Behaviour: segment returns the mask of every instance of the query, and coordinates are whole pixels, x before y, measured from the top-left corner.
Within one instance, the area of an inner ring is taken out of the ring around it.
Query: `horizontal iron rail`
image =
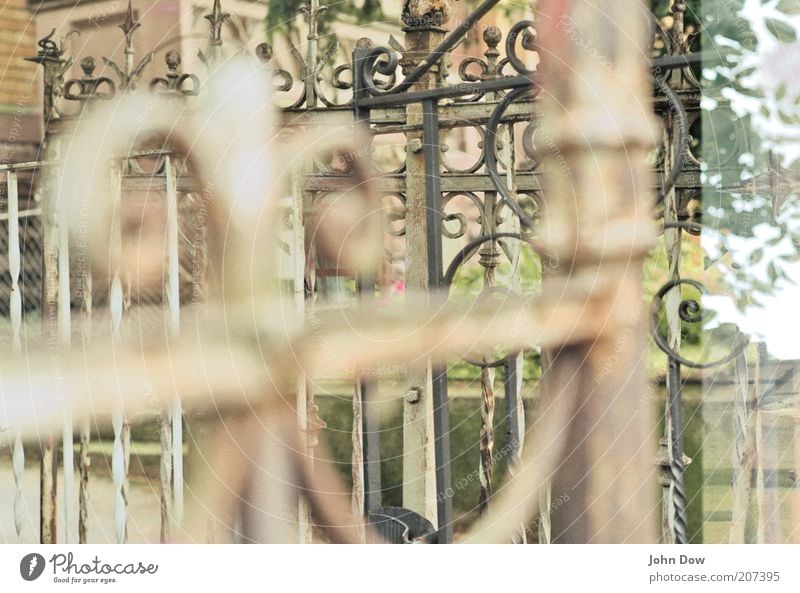
[[[359,107],[373,109],[371,108],[422,102],[428,100],[437,100],[501,90],[508,90],[528,86],[536,86],[536,82],[531,76],[523,74],[473,83],[462,83],[429,90],[409,92],[401,92],[411,85],[406,82],[415,80],[409,76],[390,92],[359,100]],[[718,62],[723,60],[728,53],[707,50],[690,54],[683,55],[665,56],[651,61],[651,69],[676,69],[705,62]],[[436,50],[431,55],[436,55]]]
[[[443,192],[470,191],[474,192],[495,191],[496,187],[488,174],[482,173],[456,172],[446,172],[441,174],[441,187]],[[304,181],[307,191],[345,191],[352,183],[352,178],[342,174],[329,175],[317,174],[305,176]],[[375,190],[379,192],[400,192],[405,190],[404,174],[392,173],[383,174],[377,173],[373,179]],[[545,176],[537,172],[518,172],[516,179],[517,192],[536,191],[541,189],[541,181]],[[685,171],[679,176],[676,187],[681,188],[693,188],[701,186],[700,171]],[[651,187],[655,188],[661,186],[655,179]]]
[[[518,75],[473,83],[462,83],[428,90],[407,92],[400,94],[385,94],[358,101],[359,107],[368,108],[424,102],[430,100],[438,100],[482,93],[526,87],[534,85],[533,79],[526,75]]]
[[[651,61],[651,69],[677,69],[702,63],[712,63],[724,61],[727,55],[733,53],[729,51],[707,50],[696,52],[685,54],[668,55],[656,58]]]
[[[18,163],[10,163],[0,164],[0,172],[9,171],[32,170],[46,167],[55,166],[63,163],[59,160],[46,160],[42,161],[30,161]],[[172,155],[174,152],[163,149],[149,149],[132,152],[122,156],[112,157],[108,160],[129,159],[157,156],[165,156]]]
[[[36,208],[34,209],[19,210],[17,214],[17,218],[21,219],[26,217],[39,216],[43,213],[41,208]],[[7,212],[3,213],[0,213],[0,221],[5,221],[10,219],[11,215]]]
[[[61,161],[31,161],[16,163],[8,163],[0,164],[0,172],[11,171],[33,170],[59,164]]]

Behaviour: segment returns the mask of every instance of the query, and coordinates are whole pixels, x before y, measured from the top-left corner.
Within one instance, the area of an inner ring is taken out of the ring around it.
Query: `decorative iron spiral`
[[[670,470],[673,487],[672,494],[675,543],[680,544],[688,544],[688,539],[687,498],[685,490],[685,468],[682,451],[673,453],[670,465]]]
[[[737,338],[727,355],[722,358],[708,362],[700,362],[687,359],[670,347],[665,336],[659,330],[659,312],[662,306],[664,297],[674,288],[684,285],[691,286],[703,294],[707,293],[705,286],[696,280],[683,278],[669,281],[661,287],[654,297],[650,308],[650,321],[653,337],[658,347],[672,360],[687,368],[702,369],[717,367],[730,361],[743,352],[750,340],[740,332],[737,332]],[[681,320],[690,323],[699,323],[703,318],[701,305],[694,299],[686,299],[681,301],[678,310]]]
[[[395,72],[399,64],[399,59],[398,54],[391,49],[386,47],[376,47],[369,52],[361,64],[361,73],[366,91],[372,95],[376,95],[387,92],[391,89],[387,82],[377,81],[375,77],[378,74],[385,76],[390,77],[390,82],[394,81]]]
[[[534,88],[523,88],[513,89],[500,101],[487,122],[484,146],[484,160],[487,172],[500,196],[512,212],[517,215],[523,227],[530,229],[534,226],[534,221],[522,208],[509,191],[498,170],[496,150],[497,135],[503,114],[511,103],[523,97],[534,93]]]
[[[678,120],[679,134],[679,140],[676,146],[671,169],[668,176],[663,185],[658,192],[658,198],[659,202],[663,201],[665,196],[675,187],[682,171],[689,148],[689,121],[681,100],[675,92],[666,82],[662,76],[657,75],[653,77],[658,87],[664,95]]]
[[[536,32],[534,28],[534,22],[529,20],[523,20],[514,24],[510,29],[505,42],[506,55],[508,62],[519,74],[528,75],[532,75],[535,70],[528,69],[523,60],[517,54],[516,42],[519,35],[522,35],[522,48],[529,51],[535,51]]]
[[[451,287],[456,273],[460,267],[476,253],[480,246],[490,241],[494,241],[505,238],[514,239],[528,243],[537,251],[539,247],[532,237],[518,233],[510,232],[492,232],[480,236],[472,240],[459,251],[451,262],[443,276],[443,285],[447,290]],[[480,368],[494,368],[503,366],[509,355],[490,361],[479,361],[463,356],[463,361]],[[483,290],[481,294],[485,296],[495,293],[501,293],[511,298],[520,299],[521,295],[502,287],[491,287]]]

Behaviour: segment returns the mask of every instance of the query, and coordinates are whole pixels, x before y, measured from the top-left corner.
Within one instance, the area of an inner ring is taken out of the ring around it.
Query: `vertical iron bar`
[[[7,173],[8,217],[8,251],[9,269],[11,277],[10,312],[12,331],[12,351],[14,356],[20,355],[22,350],[21,339],[22,311],[22,303],[19,282],[21,267],[21,255],[19,235],[19,217],[17,173],[9,169]],[[23,481],[25,465],[24,448],[19,432],[15,432],[12,457],[12,463],[15,485],[14,508],[14,520],[17,539],[18,544],[22,542],[22,532],[25,514],[24,509],[25,503],[23,495]]]
[[[438,103],[434,100],[425,100],[423,104],[423,152],[425,163],[425,182],[428,254],[428,278],[430,290],[434,291],[442,286],[443,267],[442,248],[442,221],[440,161],[441,150],[439,136]],[[449,418],[448,412],[447,369],[445,364],[437,363],[432,365],[432,390],[434,426],[438,530],[440,543],[450,543],[453,538],[450,463]]]
[[[58,245],[56,207],[57,191],[52,171],[44,169],[42,217],[42,265],[43,275],[42,298],[42,319],[43,333],[49,348],[58,343],[57,329]],[[25,59],[43,66],[43,108],[44,138],[39,152],[49,160],[57,160],[59,156],[59,141],[52,137],[50,122],[59,116],[56,106],[58,97],[62,95],[63,74],[68,61],[62,59],[63,52],[54,44],[47,46],[43,44],[37,56]],[[56,491],[57,485],[56,440],[51,434],[41,440],[40,494],[39,527],[41,543],[56,543],[57,530],[56,519],[57,510]]]
[[[376,408],[377,390],[378,386],[374,376],[361,374],[359,378],[362,410],[363,464],[364,484],[364,504],[366,512],[376,512],[382,505],[382,492],[379,413]],[[375,307],[374,278],[361,276],[357,280],[357,287],[358,295],[361,305],[369,309]]]
[[[173,480],[174,518],[176,525],[180,526],[183,520],[184,506],[183,436],[183,417],[181,401],[179,395],[173,400],[171,413],[172,419],[172,426]]]
[[[671,430],[672,448],[671,471],[673,483],[673,501],[675,544],[688,544],[688,525],[686,511],[687,499],[685,489],[685,466],[683,458],[683,420],[681,394],[681,379],[680,364],[670,357],[668,364],[669,382],[669,408],[671,419]]]
[[[479,439],[479,459],[478,470],[480,491],[478,509],[480,514],[486,512],[493,492],[492,483],[494,472],[494,414],[495,398],[494,393],[495,369],[484,365],[481,369],[481,423]]]
[[[8,218],[8,251],[9,267],[11,278],[10,307],[10,313],[12,329],[12,347],[15,354],[21,353],[21,337],[22,305],[19,281],[21,266],[21,257],[19,227],[19,216],[17,175],[15,171],[9,170],[7,174]]]
[[[41,442],[40,496],[40,544],[53,544],[57,542],[57,526],[56,522],[57,510],[57,458],[56,454],[57,442],[55,436],[49,435]]]
[[[351,503],[354,515],[362,515],[366,512],[365,497],[364,457],[363,416],[363,403],[362,386],[356,377],[353,399],[353,419],[351,437],[352,450],[351,463],[351,474],[352,480]]]
[[[89,450],[91,435],[91,426],[89,417],[84,417],[79,422],[79,437],[80,441],[79,456],[79,502],[78,525],[78,543],[83,544],[87,543],[88,537],[89,480],[90,457]],[[81,302],[80,317],[82,348],[87,348],[92,338],[91,324],[93,300],[93,289],[92,272],[88,257],[83,257],[83,263],[78,265],[78,281],[80,286],[79,293]],[[82,254],[78,254],[80,259]]]
[[[495,437],[494,424],[495,394],[495,385],[496,372],[494,367],[482,366],[480,375],[481,391],[481,421],[479,437],[479,461],[478,466],[479,488],[479,514],[488,510],[493,491],[492,483],[494,474]],[[495,284],[495,270],[500,255],[495,241],[490,241],[482,246],[478,251],[480,265],[484,268],[483,279],[483,290],[490,290]],[[496,232],[497,192],[485,192],[481,216],[482,234]],[[492,356],[484,357],[484,363],[490,363]]]
[[[160,543],[168,543],[172,536],[172,530],[174,522],[174,512],[172,483],[173,475],[172,459],[173,455],[172,446],[172,434],[170,418],[171,406],[164,406],[161,411],[159,422],[159,430],[161,451],[160,456],[160,506],[161,510]]]
[[[180,332],[180,276],[179,241],[179,215],[176,162],[169,154],[165,159],[165,167],[167,198],[168,280],[168,316],[170,337],[177,337]],[[182,407],[180,399],[180,393],[176,393],[169,413],[171,417],[170,428],[172,439],[171,447],[172,459],[172,519],[174,525],[179,526],[182,520],[183,510],[183,466]]]
[[[180,281],[179,273],[177,189],[175,183],[175,172],[171,155],[165,155],[164,160],[166,195],[166,226],[167,230],[166,261],[166,281],[164,287],[164,300],[167,331],[170,339],[178,335],[180,327],[179,295]],[[165,543],[170,540],[176,521],[176,495],[177,484],[173,487],[175,477],[175,464],[178,453],[174,448],[174,439],[173,426],[176,422],[173,405],[164,405],[160,415],[160,437],[161,447],[160,470],[161,494],[161,519],[160,542]]]
[[[540,494],[539,501],[539,513],[537,535],[539,544],[552,544],[552,480],[548,480],[547,485]],[[548,371],[548,366],[549,359],[547,349],[540,349],[540,368],[543,378]],[[547,398],[544,383],[540,378],[538,389],[538,397],[540,409],[543,409],[543,405]],[[520,443],[520,448],[524,447],[524,424],[520,431],[521,440]],[[517,457],[518,462],[521,457]]]
[[[669,345],[675,352],[679,351],[681,343],[681,323],[679,312],[681,297],[680,287],[668,292],[666,299],[666,316]],[[680,163],[673,158],[675,144],[681,136],[681,119],[673,117],[672,111],[667,111],[665,129],[666,145],[663,165],[665,180]],[[665,491],[662,504],[663,512],[672,516],[662,517],[662,543],[676,543],[675,536],[677,529],[677,506],[680,502],[673,500],[676,489],[672,479],[670,485]],[[680,279],[682,234],[680,229],[665,229],[664,236],[665,249],[667,253],[669,273],[672,280]],[[671,9],[674,19],[672,34],[672,43],[668,49],[671,56],[686,53],[684,26],[685,6],[681,0],[673,0]],[[677,188],[672,187],[664,196],[664,222],[677,221],[680,201]],[[664,84],[671,88],[680,89],[684,86],[682,72],[676,69],[669,72]],[[671,401],[666,405],[665,430],[672,430]],[[682,463],[683,449],[676,451],[672,449],[667,455],[672,457],[679,456]],[[674,389],[668,384],[668,394]],[[664,435],[672,442],[671,435]],[[680,390],[680,385],[676,385],[676,389]]]
[[[109,298],[109,303],[113,345],[118,345],[121,340],[121,327],[123,315],[124,301],[121,274],[121,252],[122,248],[121,223],[122,161],[114,161],[111,166],[110,179],[110,197],[112,204],[112,216],[109,251],[112,275]],[[112,453],[112,474],[115,492],[114,519],[116,539],[117,543],[125,543],[127,539],[127,479],[129,440],[129,428],[122,408],[119,404],[112,415],[112,422],[114,433],[114,441]]]
[[[79,452],[79,502],[78,525],[78,544],[86,544],[88,541],[88,518],[89,496],[89,478],[90,458],[89,449],[91,434],[91,430],[89,418],[85,418],[80,421],[79,430],[80,445]]]
[[[318,103],[317,86],[317,79],[318,73],[317,69],[319,42],[318,26],[320,15],[328,7],[320,7],[319,0],[308,0],[308,4],[299,10],[307,15],[308,20],[307,47],[306,56],[304,85],[305,89],[305,107],[309,109],[316,108]]]
[[[520,453],[520,447],[521,439],[519,405],[520,407],[518,384],[517,354],[512,354],[505,358],[504,363],[505,420],[507,424],[506,432],[507,436],[507,456],[512,464],[516,461]]]
[[[315,171],[313,162],[304,165],[301,171],[294,173],[292,183],[291,204],[288,241],[291,246],[291,277],[292,305],[300,315],[308,314],[309,305],[305,288],[307,267],[304,206],[310,194],[304,188],[304,176]],[[314,409],[314,395],[313,384],[302,370],[296,374],[296,392],[297,428],[300,436],[299,445],[301,454],[305,456],[312,472],[314,465],[314,444],[315,435],[311,421],[310,411]],[[313,543],[313,524],[308,499],[299,495],[297,502],[297,531],[299,543],[308,544]]]
[[[42,211],[43,258],[42,315],[43,332],[53,364],[52,372],[56,373],[60,354],[56,351],[60,348],[59,321],[59,258],[58,203],[56,172],[46,167],[43,173],[44,177],[44,193]],[[41,442],[40,499],[40,543],[51,544],[57,543],[57,477],[58,461],[57,457],[58,441],[54,435],[48,434]],[[55,160],[59,155],[59,140],[45,138],[48,158]]]
[[[440,157],[441,148],[439,138],[438,104],[436,100],[425,100],[423,104],[423,152],[426,168],[425,181],[427,230],[428,250],[428,274],[429,285],[432,291],[441,286],[443,273],[442,252],[442,235]]]
[[[521,397],[524,363],[524,354],[520,352],[508,356],[504,361],[504,399],[507,425],[508,471],[510,476],[517,475],[521,458],[521,450],[524,445],[525,415]],[[506,189],[513,194],[516,190],[517,154],[515,148],[516,143],[513,124],[506,127],[503,150],[506,172]],[[498,61],[500,53],[496,48],[501,40],[501,32],[490,27],[484,31],[483,37],[488,47],[484,54],[490,67],[490,71],[494,77],[500,77]],[[509,288],[521,292],[522,288],[520,276],[521,253],[522,245],[516,242],[510,242],[505,248],[512,265],[512,275]],[[546,504],[540,508],[539,529],[539,543],[550,543],[549,517],[550,507],[549,501],[543,500]],[[517,216],[510,215],[500,225],[500,230],[508,230],[512,232],[520,232],[521,222]],[[527,543],[527,528],[521,522],[518,533],[511,538],[514,543]],[[497,93],[489,95],[493,101],[500,98]],[[544,499],[549,498],[550,490],[548,485]],[[493,203],[496,199],[496,192],[491,192]],[[491,219],[494,227],[494,214]]]
[[[68,217],[63,200],[59,200],[58,209],[59,216],[57,221],[58,233],[58,319],[60,347],[65,351],[71,347],[71,293],[70,272],[69,233],[66,221]],[[69,544],[75,543],[76,528],[75,530],[74,439],[73,423],[71,412],[65,410],[63,422],[62,455],[64,490],[64,542]]]
[[[361,408],[361,427],[364,499],[364,513],[375,512],[382,506],[382,490],[379,413],[375,406],[378,395],[378,384],[374,377],[362,375],[357,376],[358,384],[358,398]],[[369,110],[360,107],[358,100],[365,97],[362,67],[363,61],[370,52],[368,48],[356,47],[353,52],[354,99],[355,145],[359,146],[371,141],[369,127]],[[370,308],[375,307],[375,277],[362,275],[357,278],[357,295],[361,305]]]

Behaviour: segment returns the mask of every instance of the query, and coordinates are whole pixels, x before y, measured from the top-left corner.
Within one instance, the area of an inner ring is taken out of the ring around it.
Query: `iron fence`
[[[618,245],[582,245],[584,228],[567,219],[577,206],[562,194],[572,172],[583,170],[577,155],[606,140],[613,153],[617,138],[577,140],[547,122],[559,119],[559,110],[542,92],[543,79],[551,81],[546,96],[574,82],[553,72],[540,76],[537,64],[541,48],[535,20],[521,20],[504,32],[496,26],[480,27],[483,55],[466,57],[450,72],[453,51],[500,1],[487,0],[449,32],[442,11],[416,15],[408,2],[404,11],[404,44],[392,38],[391,47],[375,47],[369,39],[359,40],[348,63],[331,64],[338,50],[319,46],[319,1],[311,0],[304,9],[308,25],[305,55],[293,49],[300,74],[273,67],[273,49],[264,42],[254,52],[276,93],[293,97],[280,114],[280,134],[289,139],[333,126],[355,139],[352,150],[320,156],[292,178],[291,199],[284,204],[280,246],[291,257],[281,277],[290,284],[293,306],[309,315],[328,315],[322,296],[342,291],[342,277],[354,278],[353,293],[362,308],[377,308],[376,289],[400,280],[435,310],[466,263],[477,259],[481,308],[498,298],[506,325],[526,313],[531,281],[520,272],[525,251],[535,254],[539,291],[547,297],[569,288],[567,304],[545,300],[540,309],[585,322],[579,329],[543,330],[539,339],[505,336],[504,349],[461,354],[481,374],[479,508],[487,522],[493,505],[495,392],[502,389],[511,474],[542,498],[517,506],[541,508],[539,541],[617,540],[630,521],[615,531],[570,529],[571,512],[552,530],[549,480],[541,478],[564,454],[563,441],[582,425],[574,406],[583,399],[568,372],[592,374],[584,360],[595,360],[605,332],[624,331],[627,321],[609,330],[598,328],[583,311],[604,289],[579,285],[585,269],[617,273],[614,248],[636,263],[651,240],[623,235]],[[227,256],[210,232],[207,218],[220,214],[209,176],[191,168],[192,150],[172,145],[117,156],[108,163],[108,199],[112,211],[106,275],[93,271],[79,239],[70,241],[66,212],[55,197],[69,143],[81,120],[112,99],[143,87],[187,110],[204,98],[208,83],[198,74],[183,72],[178,52],[165,54],[165,75],[146,82],[139,75],[155,54],[134,55],[133,39],[138,26],[129,3],[123,64],[106,61],[113,76],[95,76],[96,60],[83,58],[81,78],[64,79],[72,63],[53,38],[42,39],[35,61],[44,67],[45,146],[54,161],[0,166],[6,180],[6,206],[0,232],[5,263],[1,310],[16,357],[23,352],[25,322],[41,315],[45,345],[142,344],[156,334],[175,341],[197,320],[193,307],[207,302]],[[404,368],[404,509],[387,508],[382,499],[379,403],[398,394],[381,394],[373,366],[355,340],[345,358],[353,362],[353,503],[356,513],[392,541],[453,541],[453,523],[446,358],[420,343]],[[663,143],[648,190],[634,184],[634,192],[658,194],[657,212],[643,210],[637,199],[620,203],[627,228],[658,217],[671,243],[671,280],[658,293],[652,316],[657,323],[662,304],[670,310],[670,333],[656,341],[669,357],[669,427],[664,463],[670,466],[664,540],[684,543],[687,535],[681,433],[680,368],[692,364],[678,354],[680,321],[696,321],[699,303],[677,298],[680,276],[678,252],[682,235],[701,228],[686,207],[702,189],[699,158],[693,152],[689,130],[699,115],[700,89],[692,71],[706,56],[691,52],[681,17],[685,6],[676,0],[672,30],[660,27],[652,54],[653,110],[663,124]],[[323,537],[348,541],[366,536],[357,521],[353,537],[340,510],[326,500],[310,466],[320,427],[310,374],[301,366],[291,382],[288,423],[261,444],[293,469],[272,463],[278,479],[304,493],[306,500],[288,513],[299,526],[299,540],[311,541],[312,523],[325,527]],[[52,436],[41,445],[41,542],[56,542],[56,455],[64,469],[64,540],[87,541],[90,426],[82,417],[77,430],[65,413],[60,446]],[[325,243],[326,200],[353,199],[354,178],[369,184],[369,200],[392,205],[384,209],[389,263],[359,271],[340,262]],[[158,400],[162,542],[179,537],[184,514],[184,417],[181,399]],[[131,453],[131,419],[121,404],[113,404],[112,416],[115,541],[126,542],[128,473]],[[280,486],[256,486],[234,473],[244,501],[235,513],[234,540],[274,541],[292,531],[253,511]],[[533,346],[548,363],[544,390],[565,395],[550,402],[533,432],[527,432],[522,399],[525,350]],[[163,255],[155,283],[130,276],[134,260],[124,244],[132,219],[157,225],[164,244],[138,246]],[[571,38],[575,72],[586,66],[574,35],[600,38],[578,7],[544,36]],[[200,57],[212,73],[227,60],[220,31],[229,17],[215,0],[209,20],[209,47]],[[382,145],[399,146],[391,167],[362,171],[373,152]],[[640,76],[634,69],[603,73],[597,89],[619,95],[619,75]],[[13,467],[18,486],[23,478],[25,442],[21,433],[14,438]],[[526,541],[528,513],[519,512],[505,537]],[[532,434],[539,465],[522,460],[526,434]],[[478,524],[477,533],[489,539],[509,522],[504,522]],[[21,537],[24,503],[19,487],[14,509],[17,532]],[[33,189],[20,190],[19,177],[34,171]],[[581,203],[598,229],[609,223]],[[472,331],[449,346],[454,350],[479,335]],[[578,450],[579,468],[597,458]],[[635,28],[635,16],[619,14],[622,21]],[[636,44],[620,41],[622,51],[636,51]],[[33,190],[41,194],[41,206],[27,197]],[[744,346],[737,346],[724,361],[740,356]],[[411,328],[417,318],[410,315],[401,322]],[[567,107],[580,107],[567,91]],[[650,142],[639,137],[636,151]],[[281,418],[280,406],[268,410]]]

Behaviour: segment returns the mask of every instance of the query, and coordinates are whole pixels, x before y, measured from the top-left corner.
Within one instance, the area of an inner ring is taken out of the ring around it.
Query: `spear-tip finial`
[[[139,22],[133,18],[132,0],[128,0],[128,4],[126,17],[122,24],[118,27],[123,31],[126,42],[126,52],[132,48],[132,33],[141,26]]]
[[[222,12],[221,4],[221,0],[214,0],[212,11],[211,13],[204,16],[211,24],[212,29],[211,46],[218,46],[222,45],[221,34],[221,29],[224,23],[230,19],[230,14]]]

